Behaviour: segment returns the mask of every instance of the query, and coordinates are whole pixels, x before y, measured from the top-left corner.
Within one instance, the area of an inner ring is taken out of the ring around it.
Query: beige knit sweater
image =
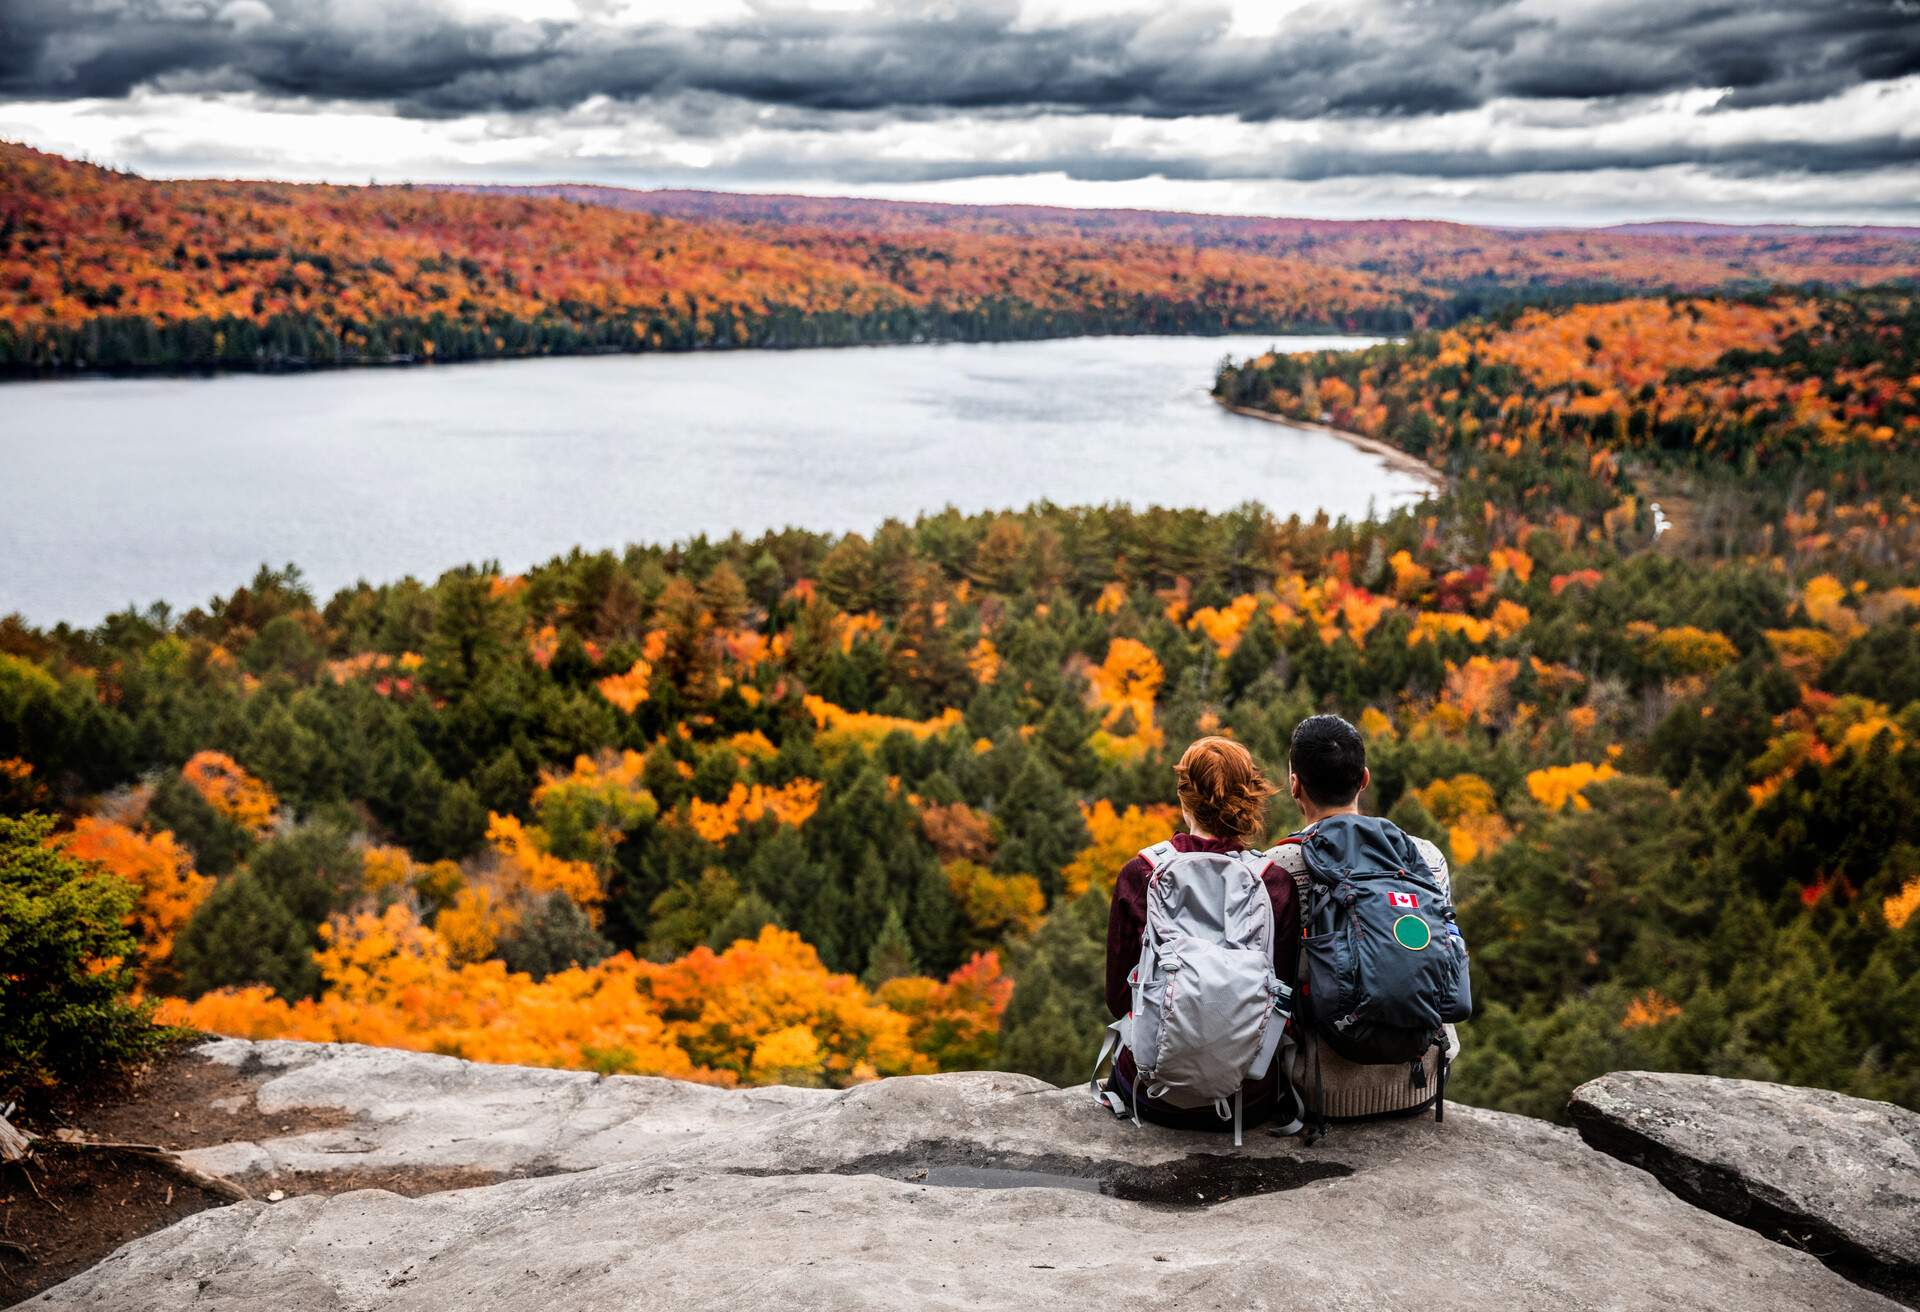
[[[1424,1087],[1415,1086],[1408,1065],[1360,1065],[1348,1062],[1309,1034],[1297,1050],[1291,1076],[1295,1088],[1311,1109],[1317,1103],[1330,1119],[1387,1115],[1421,1106],[1432,1098],[1436,1090],[1440,1053],[1431,1049],[1425,1059],[1426,1078]],[[1275,848],[1267,855],[1293,877],[1304,909],[1308,877],[1301,849],[1296,843]],[[1450,873],[1446,859],[1431,841],[1413,838],[1440,886],[1451,897]],[[1460,1042],[1454,1026],[1446,1025],[1449,1061],[1460,1052]],[[1314,1061],[1319,1063],[1317,1083]]]

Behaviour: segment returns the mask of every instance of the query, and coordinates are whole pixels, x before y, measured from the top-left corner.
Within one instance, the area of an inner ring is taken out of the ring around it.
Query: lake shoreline
[[[1213,400],[1224,409],[1243,416],[1329,435],[1367,453],[1379,456],[1391,467],[1398,471],[1422,478],[1437,492],[1443,493],[1451,487],[1449,476],[1424,460],[1385,441],[1317,422],[1298,419],[1254,408],[1234,405],[1216,396]]]
[[[879,334],[847,340],[737,343],[713,341],[677,345],[645,346],[597,344],[555,349],[453,354],[344,355],[331,358],[267,355],[254,358],[205,361],[54,364],[0,363],[0,388],[14,384],[95,379],[210,378],[233,376],[293,377],[330,372],[431,370],[440,367],[559,359],[815,352],[844,352],[930,346],[1020,345],[1083,339],[1179,338],[1205,340],[1267,336],[1360,337],[1378,341],[1378,335],[1329,324],[1295,323],[1285,325],[1174,332],[1149,327],[1079,328],[1074,331],[1011,331],[978,335],[926,333]]]

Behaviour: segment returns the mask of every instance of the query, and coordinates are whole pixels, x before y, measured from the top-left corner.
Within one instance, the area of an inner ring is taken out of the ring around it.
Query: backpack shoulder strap
[[[1306,859],[1304,843],[1298,838],[1291,837],[1281,840],[1263,854],[1267,861],[1291,870],[1304,867]]]
[[[1146,860],[1152,873],[1159,871],[1173,857],[1179,854],[1170,838],[1154,844],[1139,851],[1138,856]]]

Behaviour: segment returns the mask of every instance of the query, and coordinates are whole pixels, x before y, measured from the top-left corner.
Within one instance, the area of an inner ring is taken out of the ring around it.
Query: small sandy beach
[[[1378,455],[1392,468],[1426,479],[1438,493],[1447,490],[1449,482],[1445,474],[1412,454],[1383,441],[1320,423],[1296,419],[1271,412],[1229,404],[1215,396],[1216,403],[1233,412],[1248,417],[1291,427],[1325,433],[1371,454]]]

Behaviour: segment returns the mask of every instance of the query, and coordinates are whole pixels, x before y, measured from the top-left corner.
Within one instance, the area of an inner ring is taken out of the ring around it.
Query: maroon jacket
[[[1106,951],[1106,1003],[1115,1018],[1126,1016],[1131,1008],[1132,992],[1129,976],[1138,963],[1146,914],[1146,883],[1152,869],[1145,858],[1137,855],[1121,869],[1112,896]],[[1290,874],[1270,862],[1261,873],[1272,904],[1275,931],[1274,966],[1277,977],[1290,984],[1296,981],[1300,932],[1296,887]],[[1158,1104],[1143,1095],[1139,1099],[1141,1114],[1162,1123],[1191,1128],[1216,1128],[1212,1109],[1193,1111]],[[1249,1122],[1264,1119],[1276,1098],[1278,1069],[1262,1080],[1246,1083],[1243,1101]],[[1207,851],[1224,853],[1242,850],[1231,840],[1204,839],[1180,832],[1171,838],[1179,852]],[[1132,1053],[1124,1050],[1115,1065],[1116,1084],[1131,1091],[1136,1071]]]

